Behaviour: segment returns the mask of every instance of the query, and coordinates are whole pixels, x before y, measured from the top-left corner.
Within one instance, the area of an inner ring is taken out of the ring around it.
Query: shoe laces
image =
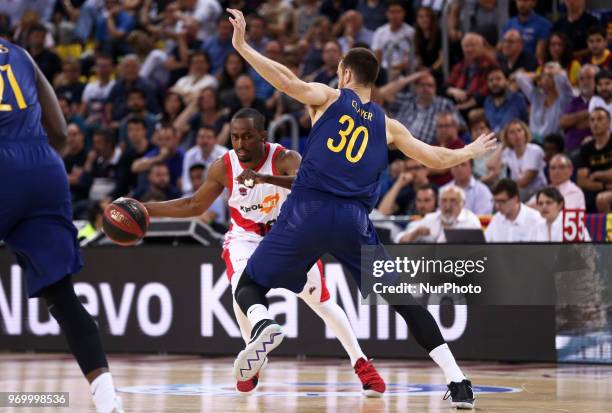
[[[359,359],[355,366],[355,370],[363,384],[367,383],[371,380],[379,380],[379,375],[375,368],[370,360]]]

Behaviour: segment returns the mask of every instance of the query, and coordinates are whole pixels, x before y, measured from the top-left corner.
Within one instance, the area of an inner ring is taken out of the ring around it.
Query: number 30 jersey
[[[363,103],[355,92],[349,89],[341,89],[339,98],[326,110],[313,126],[310,132],[296,180],[293,187],[294,191],[304,188],[327,192],[337,196],[360,200],[370,211],[378,200],[378,186],[381,173],[386,169],[388,163],[385,122],[385,114],[381,107],[373,102]]]
[[[225,244],[234,239],[249,240],[259,242],[270,229],[278,217],[282,206],[291,190],[282,187],[269,184],[257,184],[251,188],[239,184],[236,179],[244,170],[234,150],[230,150],[223,157],[228,177],[228,188],[230,195],[228,200],[231,222],[230,228],[225,237]],[[284,148],[278,144],[266,143],[264,160],[258,167],[253,169],[258,173],[266,175],[280,175],[274,166],[274,159]]]
[[[38,99],[36,84],[36,73],[32,62],[23,49],[7,41],[0,39],[0,143],[15,142],[23,143],[35,141],[47,141],[47,136],[41,124],[41,109]]]

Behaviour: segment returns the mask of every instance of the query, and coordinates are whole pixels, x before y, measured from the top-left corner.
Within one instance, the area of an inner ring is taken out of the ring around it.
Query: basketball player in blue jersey
[[[66,143],[66,123],[53,89],[27,52],[14,44],[0,39],[0,183],[0,237],[15,254],[26,277],[28,297],[43,297],[51,314],[59,324],[67,340],[69,347],[91,387],[92,395],[97,411],[102,413],[123,412],[120,399],[116,394],[96,323],[75,295],[71,276],[83,266],[76,237],[77,233],[72,221],[72,208],[68,180],[60,154]]]
[[[406,155],[433,169],[445,169],[494,150],[496,143],[493,134],[482,136],[464,148],[456,150],[430,146],[417,139],[399,122],[386,117],[382,108],[370,101],[371,90],[378,73],[378,61],[370,50],[359,48],[351,49],[342,59],[338,68],[339,89],[333,89],[323,84],[303,82],[283,65],[260,54],[247,44],[245,39],[246,23],[240,10],[228,9],[233,27],[233,46],[260,75],[277,89],[308,106],[312,127],[297,176],[277,221],[249,259],[246,269],[235,290],[235,299],[253,327],[249,344],[238,356],[234,365],[234,374],[239,381],[255,376],[268,355],[283,339],[282,330],[269,314],[265,295],[270,288],[286,288],[297,293],[304,287],[306,270],[322,255],[329,252],[351,272],[356,282],[360,285],[361,246],[374,245],[384,252],[368,215],[377,198],[377,189],[380,176],[387,166],[387,145],[393,144]],[[405,320],[417,341],[443,370],[448,384],[452,405],[459,408],[474,408],[474,397],[470,381],[463,375],[431,314],[414,300],[413,305],[392,306]]]

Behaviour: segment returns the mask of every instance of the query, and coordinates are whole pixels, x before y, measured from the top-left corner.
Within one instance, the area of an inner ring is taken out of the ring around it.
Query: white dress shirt
[[[477,180],[472,176],[467,186],[468,187],[461,187],[456,184],[454,180],[440,188],[440,192],[442,192],[444,188],[451,185],[458,186],[464,191],[465,197],[465,208],[477,215],[488,215],[492,213],[493,209],[493,195],[487,186],[481,182]]]
[[[567,180],[559,185],[555,186],[560,192],[564,196],[565,209],[586,209],[585,203],[585,199],[583,191],[574,183],[570,180]],[[537,194],[534,194],[528,202],[531,205],[535,205],[537,202],[536,198]]]
[[[487,242],[530,242],[535,240],[535,228],[544,220],[538,211],[521,203],[519,213],[514,221],[510,221],[502,214],[498,212],[494,215],[485,232],[485,238]]]
[[[535,232],[535,241],[542,242],[563,242],[563,211],[561,211],[553,222],[549,227],[548,223],[545,219],[537,225]],[[590,235],[586,227],[582,227],[584,231],[583,238],[587,243],[591,241]]]
[[[515,150],[511,148],[505,148],[502,152],[502,163],[508,167],[510,171],[510,179],[517,181],[525,171],[531,170],[536,171],[536,175],[527,188],[530,192],[534,192],[546,186],[547,182],[544,172],[546,164],[544,160],[544,152],[537,144],[528,143],[522,156],[518,158]]]
[[[437,243],[445,243],[446,241],[444,229],[481,229],[481,224],[479,218],[472,212],[464,208],[462,210],[453,224],[445,228],[442,224],[442,214],[440,210],[428,214],[422,219],[417,221],[411,222],[406,230],[398,234],[393,241],[398,244],[403,236],[414,231],[418,228],[422,226],[429,228],[430,234],[426,236],[417,238],[414,242]]]

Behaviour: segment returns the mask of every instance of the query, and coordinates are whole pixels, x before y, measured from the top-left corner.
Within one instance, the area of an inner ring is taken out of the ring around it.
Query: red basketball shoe
[[[363,386],[363,392],[366,397],[381,397],[386,390],[386,386],[384,380],[380,376],[371,361],[361,358],[355,363],[354,370],[358,376]]]
[[[251,378],[247,380],[241,381],[236,381],[236,387],[237,391],[241,393],[246,394],[250,393],[256,390],[258,386],[260,374],[267,364],[268,359],[266,358],[261,368],[256,374],[256,375]]]

